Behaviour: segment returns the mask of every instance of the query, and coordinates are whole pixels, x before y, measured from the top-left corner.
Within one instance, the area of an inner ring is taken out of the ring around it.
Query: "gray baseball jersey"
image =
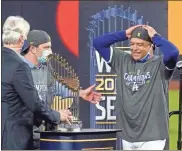
[[[23,57],[24,56],[19,55],[21,59],[25,62],[30,66],[34,83],[34,85],[36,88],[38,92],[39,96],[42,101],[46,101],[50,106],[53,102],[53,99],[55,95],[58,95],[63,97],[67,97],[68,94],[66,88],[62,85],[56,81],[54,79],[51,73],[46,65],[42,65],[41,68],[39,68],[35,67],[35,65]],[[35,133],[34,131],[42,130],[44,129],[44,125],[42,124],[38,127],[37,128],[34,124],[33,131],[33,132],[34,146],[39,148],[39,143],[40,135],[39,133]],[[38,121],[41,122],[41,120]],[[58,88],[59,86],[59,89],[57,89]],[[56,86],[56,89],[55,88]]]
[[[117,91],[116,106],[117,128],[124,129],[119,135],[125,140],[131,142],[140,142],[145,141],[160,140],[168,138],[168,86],[169,80],[174,70],[167,70],[163,63],[162,56],[154,56],[145,63],[140,63],[133,60],[130,54],[126,53],[121,50],[111,48],[113,52],[109,64],[114,69],[117,74],[117,86],[116,84]]]

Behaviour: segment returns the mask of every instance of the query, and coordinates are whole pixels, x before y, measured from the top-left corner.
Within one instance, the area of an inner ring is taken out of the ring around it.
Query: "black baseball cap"
[[[36,47],[37,47],[41,44],[43,44],[51,41],[51,39],[49,35],[44,31],[40,30],[33,30],[29,32],[27,36],[27,40],[25,41],[21,52],[23,52],[27,50],[32,45]]]
[[[137,27],[137,28],[133,30],[131,34],[131,38],[138,38],[152,43],[152,41],[149,35],[147,30],[142,27]]]

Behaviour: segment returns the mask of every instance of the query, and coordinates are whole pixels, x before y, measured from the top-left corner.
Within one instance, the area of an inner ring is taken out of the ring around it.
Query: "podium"
[[[121,132],[123,130],[117,129],[83,129],[77,132],[72,131],[68,132],[56,131],[39,131],[40,135],[40,150],[115,150],[119,148],[116,148],[117,140],[117,132]]]

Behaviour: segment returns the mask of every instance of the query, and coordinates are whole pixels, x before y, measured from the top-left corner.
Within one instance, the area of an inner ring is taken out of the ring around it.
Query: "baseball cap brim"
[[[21,51],[22,52],[27,51],[25,50],[29,49],[30,46],[27,40],[25,40],[22,48]]]

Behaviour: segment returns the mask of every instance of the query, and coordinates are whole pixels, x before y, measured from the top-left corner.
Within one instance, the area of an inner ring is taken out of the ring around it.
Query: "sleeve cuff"
[[[171,71],[175,70],[175,68],[171,69],[166,66],[165,66],[167,70]]]
[[[119,40],[124,41],[128,39],[128,37],[126,35],[126,30],[119,32],[121,39]]]
[[[53,111],[54,119],[53,123],[57,125],[60,124],[61,120],[60,119],[60,113],[58,111],[52,110]]]

